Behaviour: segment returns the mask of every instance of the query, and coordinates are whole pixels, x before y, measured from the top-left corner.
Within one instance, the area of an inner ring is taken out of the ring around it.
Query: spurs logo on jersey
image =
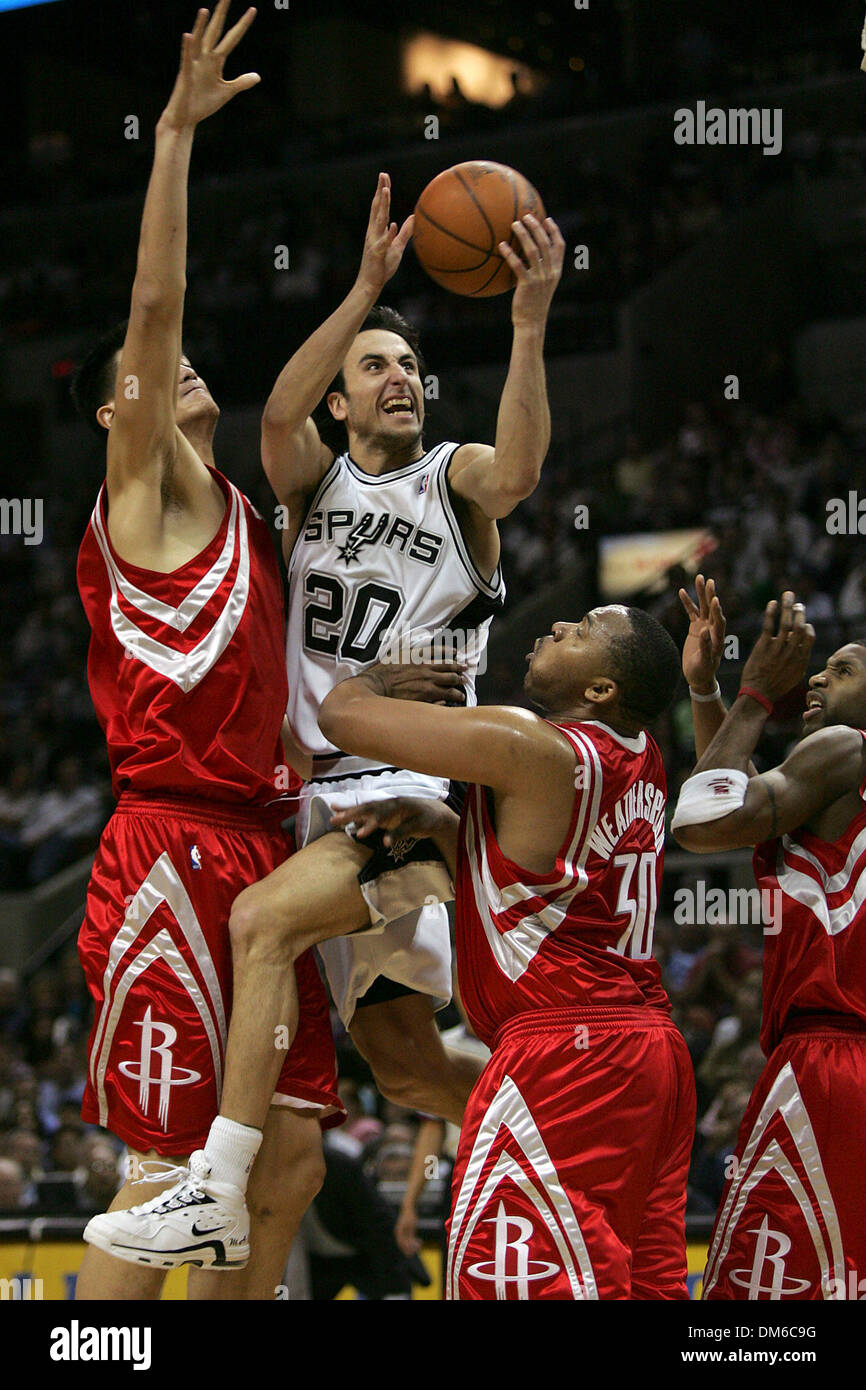
[[[347,566],[354,562],[361,562],[363,549],[381,544],[397,550],[409,560],[434,567],[446,537],[425,530],[404,517],[385,512],[377,516],[368,510],[356,522],[356,512],[352,509],[313,510],[308,517],[302,537],[303,545],[334,541],[337,555]],[[342,544],[338,543],[342,534],[347,531]]]
[[[488,625],[505,597],[499,567],[491,577],[478,572],[463,538],[448,489],[447,468],[458,444],[441,444],[414,463],[377,477],[361,471],[347,453],[335,459],[314,497],[289,561],[289,609],[287,631],[287,662],[290,691],[288,715],[298,741],[317,758],[331,760],[339,754],[320,734],[317,719],[319,705],[335,684],[377,660],[399,638],[442,633],[454,628],[472,634],[467,700],[474,704],[474,675],[486,644]],[[344,759],[328,767],[328,775],[373,766],[359,759]]]

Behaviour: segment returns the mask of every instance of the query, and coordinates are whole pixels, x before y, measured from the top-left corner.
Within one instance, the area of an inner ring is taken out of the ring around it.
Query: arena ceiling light
[[[522,94],[529,94],[536,90],[538,80],[535,73],[523,62],[494,53],[472,44],[423,32],[406,40],[403,50],[403,69],[405,88],[411,94],[420,94],[428,85],[435,98],[446,99],[452,92],[455,78],[463,95],[470,101],[496,108],[505,106],[515,96],[515,85]]]

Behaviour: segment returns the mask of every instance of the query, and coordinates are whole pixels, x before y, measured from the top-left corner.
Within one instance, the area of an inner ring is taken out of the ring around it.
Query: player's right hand
[[[682,668],[689,687],[699,694],[710,694],[715,686],[717,673],[723,653],[726,622],[720,601],[715,591],[714,579],[706,579],[699,573],[696,577],[697,606],[685,589],[679,589],[679,596],[689,620],[689,630],[683,647]]]
[[[248,9],[238,22],[221,38],[230,0],[219,0],[212,17],[207,9],[199,9],[192,32],[183,34],[180,70],[171,96],[161,118],[161,125],[179,130],[192,128],[219,109],[240,92],[250,89],[262,80],[256,72],[248,72],[230,81],[223,80],[222,71],[226,60],[249,28],[257,14],[254,8]]]
[[[378,829],[384,830],[383,841],[389,847],[393,841],[434,838],[436,832],[449,820],[455,820],[455,813],[439,800],[428,797],[394,797],[367,803],[334,812],[331,817],[331,828],[338,829],[353,825],[356,839],[364,839]]]
[[[401,1208],[394,1229],[394,1236],[397,1244],[402,1253],[408,1258],[418,1254],[421,1248],[421,1243],[417,1236],[417,1216],[414,1208]]]
[[[414,214],[407,218],[399,230],[396,223],[390,222],[390,207],[391,189],[390,176],[386,173],[380,173],[376,193],[373,199],[357,283],[376,299],[384,286],[397,270],[414,229]]]
[[[744,666],[741,684],[755,690],[774,702],[793,689],[805,678],[815,637],[814,628],[806,622],[804,604],[796,602],[792,591],[782,593],[781,602],[773,600],[766,607],[761,634]]]
[[[365,669],[362,674],[375,684],[381,694],[389,698],[409,700],[442,705],[466,705],[466,692],[464,684],[465,667],[456,661],[435,661],[427,663],[385,661],[383,660]]]

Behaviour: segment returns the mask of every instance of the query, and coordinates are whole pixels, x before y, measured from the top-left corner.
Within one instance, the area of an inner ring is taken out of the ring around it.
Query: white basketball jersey
[[[467,662],[467,702],[475,703],[474,680],[486,643],[489,624],[503,602],[505,592],[499,566],[489,581],[476,569],[459,527],[448,491],[445,472],[458,445],[452,442],[436,446],[416,462],[378,477],[363,472],[346,453],[336,458],[319,486],[293,548],[288,568],[289,586],[287,665],[290,690],[288,716],[299,743],[314,756],[313,779],[355,776],[383,765],[344,754],[327,742],[318,728],[317,714],[323,699],[337,683],[381,659],[409,660],[409,650]]]

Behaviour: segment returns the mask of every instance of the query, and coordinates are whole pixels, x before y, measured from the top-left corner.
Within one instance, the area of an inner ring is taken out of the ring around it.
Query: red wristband
[[[745,695],[755,700],[771,715],[774,707],[772,702],[765,696],[753,688],[748,686],[743,686],[739,689],[737,699],[741,696]]]

